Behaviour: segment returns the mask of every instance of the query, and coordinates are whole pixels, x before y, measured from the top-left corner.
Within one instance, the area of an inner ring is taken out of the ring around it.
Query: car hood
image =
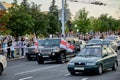
[[[49,46],[41,46],[38,48],[43,50],[48,49],[55,49],[60,47],[57,46],[51,46],[53,47]]]
[[[69,61],[73,63],[80,62],[95,62],[99,60],[101,58],[99,57],[84,57],[76,56],[78,57],[75,57]]]

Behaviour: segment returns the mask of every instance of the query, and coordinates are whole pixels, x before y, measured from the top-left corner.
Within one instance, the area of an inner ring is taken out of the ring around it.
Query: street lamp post
[[[64,0],[62,0],[62,34],[64,38],[65,36],[65,31],[64,22],[65,24],[64,15]]]

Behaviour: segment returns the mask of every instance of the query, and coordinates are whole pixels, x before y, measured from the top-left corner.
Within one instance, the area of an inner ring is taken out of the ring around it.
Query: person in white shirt
[[[15,42],[16,41],[12,40],[12,43],[10,47],[11,58],[14,58],[14,54],[15,48]]]

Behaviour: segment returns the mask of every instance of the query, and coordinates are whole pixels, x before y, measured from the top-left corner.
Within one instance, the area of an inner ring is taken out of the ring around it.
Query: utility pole
[[[65,36],[65,27],[64,22],[65,24],[64,15],[64,0],[62,0],[62,34],[64,38]]]

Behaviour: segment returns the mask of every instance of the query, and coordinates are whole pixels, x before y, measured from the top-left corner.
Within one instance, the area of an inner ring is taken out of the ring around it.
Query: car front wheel
[[[97,73],[100,75],[101,73],[102,75],[103,70],[102,69],[102,65],[99,65]]]
[[[44,59],[43,58],[38,56],[37,59],[38,64],[44,64]]]
[[[66,58],[64,53],[61,53],[58,60],[59,63],[65,63],[66,62]]]
[[[112,68],[112,70],[117,70],[117,63],[115,61]]]
[[[29,56],[31,55],[27,55],[27,60],[30,61],[33,59]]]

